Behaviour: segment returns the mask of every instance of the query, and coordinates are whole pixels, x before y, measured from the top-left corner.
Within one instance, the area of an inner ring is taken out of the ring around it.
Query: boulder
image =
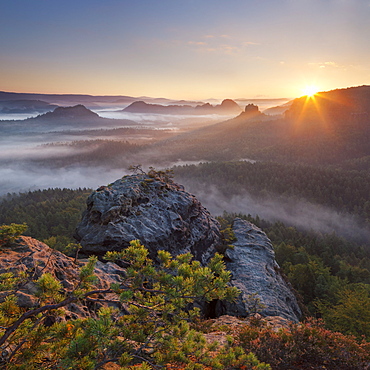
[[[292,291],[290,284],[286,282],[282,276],[278,265],[275,259],[274,251],[271,242],[263,231],[251,223],[242,219],[236,218],[233,223],[233,229],[236,240],[233,244],[233,248],[227,249],[225,253],[226,263],[226,267],[232,273],[231,285],[236,286],[241,292],[241,294],[235,303],[222,302],[218,302],[216,308],[216,315],[218,316],[227,314],[241,317],[245,317],[257,313],[263,316],[280,316],[291,321],[298,322],[301,316],[301,312],[295,296]]]
[[[218,223],[194,196],[185,191],[183,187],[175,183],[170,179],[165,179],[160,176],[150,176],[144,173],[124,177],[107,186],[102,186],[91,194],[87,201],[87,209],[83,215],[81,223],[77,227],[75,236],[82,246],[81,253],[102,255],[109,251],[119,251],[128,246],[130,241],[137,239],[150,251],[150,257],[155,259],[158,250],[165,250],[174,255],[190,252],[200,261],[204,264],[213,256],[218,246],[222,244],[221,236]]]

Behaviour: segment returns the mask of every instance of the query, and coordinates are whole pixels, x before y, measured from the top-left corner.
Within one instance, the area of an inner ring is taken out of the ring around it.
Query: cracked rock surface
[[[295,296],[292,291],[290,284],[285,281],[280,273],[280,269],[276,261],[274,251],[271,242],[263,231],[250,222],[237,218],[233,221],[233,229],[236,239],[233,243],[234,248],[230,248],[226,250],[226,263],[227,269],[232,272],[231,285],[235,286],[241,291],[241,295],[235,303],[219,302],[217,309],[218,316],[224,314],[244,317],[249,314],[259,313],[265,316],[279,316],[298,323],[301,316],[301,311],[299,307]]]

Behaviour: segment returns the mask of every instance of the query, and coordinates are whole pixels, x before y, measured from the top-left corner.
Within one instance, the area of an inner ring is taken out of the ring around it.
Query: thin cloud
[[[260,44],[255,42],[249,41],[244,42],[242,44],[243,46],[247,46],[260,45]]]
[[[333,61],[325,61],[327,62],[312,63],[314,62],[308,63],[309,66],[313,68],[326,69],[347,69],[347,66],[339,64]]]
[[[191,45],[197,45],[201,46],[206,45],[208,44],[206,42],[198,41],[188,41],[188,44]]]
[[[213,53],[217,52],[230,55],[240,53],[244,49],[252,46],[259,45],[257,42],[251,41],[242,41],[235,39],[230,36],[225,34],[219,35],[213,35],[209,34],[204,36],[198,41],[191,40],[186,43],[188,46],[195,47],[197,51]]]

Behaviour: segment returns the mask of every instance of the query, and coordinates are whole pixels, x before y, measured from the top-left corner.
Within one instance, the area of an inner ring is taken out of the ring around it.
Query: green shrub
[[[9,225],[4,225],[0,226],[0,247],[5,247],[9,246],[16,241],[19,237],[21,235],[26,231],[27,227],[26,223],[22,224],[18,224],[12,223]]]
[[[191,328],[189,324],[200,313],[198,308],[189,309],[195,300],[232,299],[238,295],[237,289],[228,286],[230,275],[227,271],[220,255],[216,255],[205,268],[188,253],[174,257],[164,251],[158,252],[159,266],[148,258],[148,250],[137,241],[132,241],[130,246],[122,251],[107,253],[106,258],[113,261],[119,260],[126,266],[126,274],[121,281],[104,290],[92,290],[95,279],[93,272],[97,258],[90,257],[89,262],[80,269],[79,279],[73,291],[63,293],[61,284],[50,274],[46,273],[33,282],[36,286],[39,306],[28,310],[17,305],[16,293],[19,282],[8,273],[2,280],[12,289],[0,304],[0,346],[7,349],[0,358],[0,368],[9,370],[16,369],[77,369],[82,370],[101,369],[110,363],[119,364],[124,369],[151,369],[155,368],[192,369],[222,369],[269,370],[271,366],[259,362],[256,357],[235,344],[233,339],[229,338],[226,345],[220,346],[216,343],[208,344],[203,334]],[[90,304],[103,302],[124,305],[125,315],[112,307],[102,306],[91,317],[66,321],[62,319],[65,314],[62,308],[72,304],[85,306],[87,299]],[[46,325],[45,320],[51,316],[55,318],[54,323]]]

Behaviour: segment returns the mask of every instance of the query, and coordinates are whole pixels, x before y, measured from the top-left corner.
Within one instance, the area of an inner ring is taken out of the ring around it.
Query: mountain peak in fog
[[[84,105],[79,104],[79,105],[74,106],[70,107],[60,107],[56,108],[53,112],[49,112],[41,116],[38,117],[41,118],[46,118],[48,119],[53,118],[57,118],[57,119],[61,118],[65,119],[80,118],[78,119],[85,118],[100,118],[99,115],[86,108]]]
[[[239,110],[240,112],[240,108],[239,106],[234,100],[230,99],[224,99],[221,104],[220,106],[223,108],[233,110]]]

